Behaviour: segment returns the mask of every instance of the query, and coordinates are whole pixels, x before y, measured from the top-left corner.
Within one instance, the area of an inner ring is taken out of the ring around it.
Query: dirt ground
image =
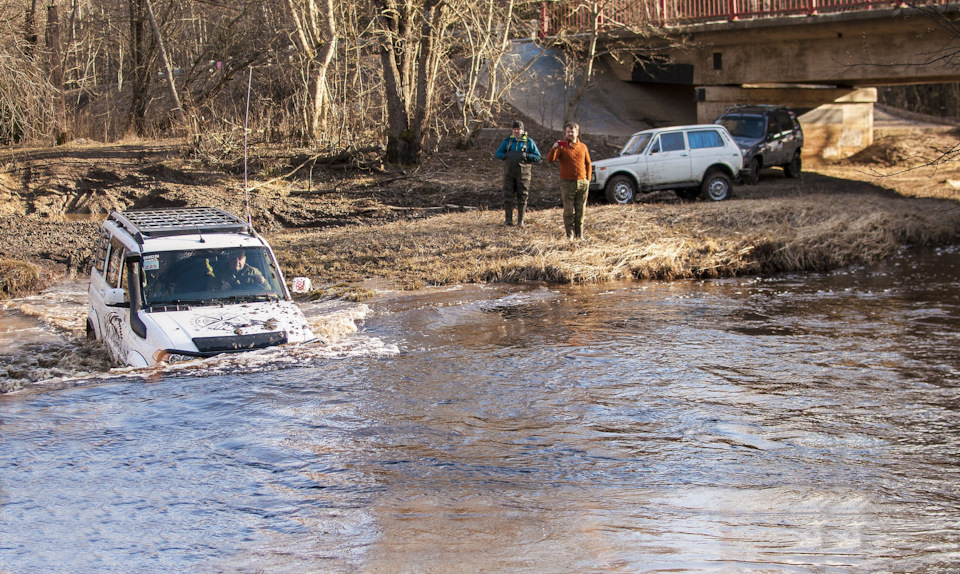
[[[415,169],[379,166],[376,155],[356,158],[364,167],[325,164],[322,158],[312,160],[309,151],[251,147],[247,154],[245,183],[243,154],[227,161],[192,152],[177,141],[141,141],[112,144],[78,141],[52,148],[0,148],[0,256],[30,262],[42,267],[48,280],[65,275],[88,273],[98,226],[109,211],[140,208],[211,205],[242,215],[249,209],[257,229],[266,236],[291,228],[344,227],[344,241],[349,241],[349,226],[372,225],[400,219],[428,218],[451,211],[500,209],[501,164],[493,155],[506,130],[485,135],[472,150],[457,150],[445,145]],[[854,157],[831,163],[805,161],[803,178],[787,180],[780,169],[765,169],[757,186],[737,185],[731,201],[813,194],[888,194],[909,197],[960,198],[960,161],[923,166],[960,142],[960,131],[954,127],[903,122],[882,130],[874,144]],[[560,207],[556,166],[544,162],[535,166],[529,205],[531,211]],[[622,143],[620,139],[584,135],[594,160],[614,155]],[[640,197],[642,204],[679,203],[673,192],[659,192]],[[544,149],[560,134],[531,128],[531,136]]]

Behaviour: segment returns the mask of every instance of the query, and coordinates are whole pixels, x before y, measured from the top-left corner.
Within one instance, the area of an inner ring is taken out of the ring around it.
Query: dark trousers
[[[526,206],[529,191],[530,177],[515,177],[505,174],[503,180],[503,194],[504,208],[513,209],[514,206],[521,208]]]

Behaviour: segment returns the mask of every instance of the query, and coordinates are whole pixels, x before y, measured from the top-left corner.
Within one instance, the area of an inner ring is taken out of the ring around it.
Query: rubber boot
[[[573,232],[575,240],[576,239],[582,239],[582,230],[581,225],[576,224],[575,223]]]
[[[503,225],[508,226],[513,226],[513,204],[507,204],[504,206],[505,218]]]
[[[517,227],[525,227],[524,221],[525,205],[519,205],[517,211]]]

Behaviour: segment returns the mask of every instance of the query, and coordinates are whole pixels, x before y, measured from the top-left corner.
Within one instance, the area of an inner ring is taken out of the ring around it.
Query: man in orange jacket
[[[583,239],[584,214],[588,196],[591,171],[591,160],[587,146],[579,138],[579,124],[568,121],[564,127],[565,139],[555,142],[547,156],[548,163],[559,161],[561,191],[563,203],[563,218],[567,239]]]

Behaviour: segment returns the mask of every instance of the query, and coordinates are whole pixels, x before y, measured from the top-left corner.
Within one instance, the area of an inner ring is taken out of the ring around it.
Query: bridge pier
[[[696,88],[697,112],[697,122],[708,123],[714,121],[726,107],[737,104],[770,104],[787,106],[797,112],[804,132],[803,159],[820,159],[833,160],[845,158],[873,144],[873,106],[877,99],[877,88],[830,88],[786,86],[782,87],[742,87],[708,86]]]

